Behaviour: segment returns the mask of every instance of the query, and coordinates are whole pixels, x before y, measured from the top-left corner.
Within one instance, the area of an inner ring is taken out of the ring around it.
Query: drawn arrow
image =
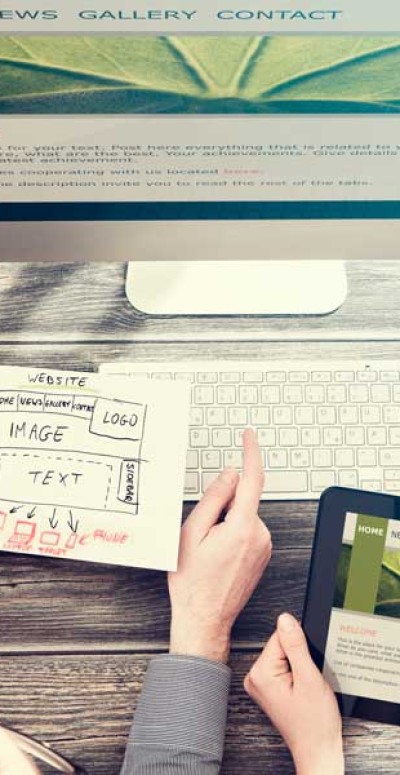
[[[9,513],[12,514],[16,512],[21,508],[22,508],[21,504],[20,506],[14,506],[10,509]]]
[[[56,528],[58,524],[58,520],[56,520],[56,508],[55,510],[54,508],[52,517],[49,518],[49,523],[52,529],[54,529]]]
[[[34,515],[35,516],[36,507],[37,506],[33,507],[31,511],[27,513],[27,519],[31,519]]]
[[[68,522],[67,523],[70,528],[72,532],[77,533],[79,522],[77,519],[74,524],[73,519],[72,511],[70,510],[69,509],[70,518]]]

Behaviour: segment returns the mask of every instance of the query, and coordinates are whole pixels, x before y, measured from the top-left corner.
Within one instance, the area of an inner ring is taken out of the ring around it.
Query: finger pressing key
[[[264,472],[261,451],[255,433],[251,428],[247,428],[243,434],[243,472],[235,493],[230,514],[244,516],[248,517],[249,513],[257,514],[261,495],[263,491],[264,479]]]

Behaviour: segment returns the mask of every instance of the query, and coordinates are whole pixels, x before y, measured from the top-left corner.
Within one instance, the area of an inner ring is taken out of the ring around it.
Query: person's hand
[[[12,739],[10,734],[5,730],[0,728],[0,775],[40,775],[39,771],[30,758],[26,757],[15,744]]]
[[[182,527],[178,571],[169,573],[168,579],[172,611],[170,652],[202,656],[221,661],[228,661],[231,628],[237,616],[252,594],[270,558],[272,545],[269,531],[258,516],[259,500],[263,489],[264,475],[260,450],[254,432],[247,428],[243,435],[244,454],[242,475],[231,469],[224,470],[210,486]],[[225,521],[219,522],[221,514],[226,510]]]
[[[277,629],[268,642],[262,653],[245,678],[244,685],[247,692],[269,717],[284,739],[290,750],[295,764],[297,775],[343,775],[344,767],[341,719],[335,695],[312,660],[308,648],[306,638],[300,625],[294,617],[286,613],[279,616]]]

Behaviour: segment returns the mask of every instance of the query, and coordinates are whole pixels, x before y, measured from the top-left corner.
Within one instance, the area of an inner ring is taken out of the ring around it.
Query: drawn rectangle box
[[[24,391],[19,391],[18,396],[18,412],[43,412],[44,404],[44,394],[36,392]]]
[[[132,507],[131,511],[135,514],[138,514],[139,490],[139,483],[140,463],[138,460],[130,459],[131,460],[126,459],[121,462],[120,473],[120,478],[118,490],[118,500]]]
[[[97,509],[106,509],[112,471],[112,466],[102,461],[85,461],[78,453],[75,458],[70,454],[51,454],[41,450],[39,455],[34,449],[31,453],[20,450],[0,451],[0,491],[3,499],[23,503]]]
[[[145,405],[132,402],[122,401],[114,399],[97,398],[90,425],[90,432],[96,435],[120,440],[141,441],[143,434],[145,414],[146,409]]]

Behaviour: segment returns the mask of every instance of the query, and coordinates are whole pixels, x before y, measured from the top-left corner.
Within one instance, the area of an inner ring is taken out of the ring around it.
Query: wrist
[[[335,749],[330,749],[320,753],[318,759],[313,757],[303,761],[298,765],[295,758],[296,775],[320,775],[324,772],[324,775],[344,775],[345,769],[342,739],[340,742]]]
[[[203,625],[198,622],[194,623],[191,619],[176,617],[172,616],[170,635],[170,653],[181,654],[191,656],[197,656],[224,663],[228,661],[230,649],[230,633],[226,628],[209,625]]]

